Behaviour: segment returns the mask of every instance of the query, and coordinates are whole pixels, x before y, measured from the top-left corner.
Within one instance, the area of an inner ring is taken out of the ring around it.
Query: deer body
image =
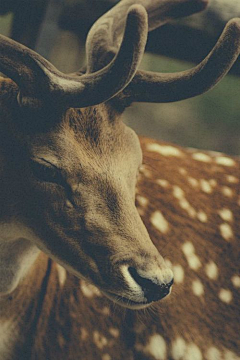
[[[169,298],[162,302],[154,305],[152,311],[138,311],[123,309],[106,298],[96,287],[78,279],[41,252],[27,275],[14,292],[2,299],[1,329],[10,321],[9,327],[14,326],[16,339],[11,345],[12,331],[5,340],[2,336],[6,349],[0,359],[41,359],[45,358],[74,359],[212,359],[239,359],[239,324],[235,321],[239,310],[239,237],[239,168],[237,160],[219,153],[211,153],[185,149],[170,144],[142,138],[141,143],[144,155],[144,165],[140,173],[137,185],[137,206],[154,243],[159,251],[170,260],[175,277],[175,285]],[[0,348],[4,349],[3,343]]]
[[[39,55],[4,37],[0,37],[0,69],[13,80],[1,78],[0,98],[0,360],[16,359],[149,360],[239,360],[239,272],[239,160],[220,154],[180,148],[174,145],[139,137],[121,121],[121,114],[131,101],[173,101],[202,93],[211,87],[228,71],[240,52],[240,24],[238,18],[229,22],[216,46],[204,61],[194,69],[181,73],[160,75],[137,70],[146,43],[147,17],[150,30],[173,18],[198,11],[206,6],[206,0],[159,0],[155,2],[124,0],[95,23],[87,39],[88,69],[73,75],[62,74]],[[124,35],[121,30],[124,18],[126,22]]]

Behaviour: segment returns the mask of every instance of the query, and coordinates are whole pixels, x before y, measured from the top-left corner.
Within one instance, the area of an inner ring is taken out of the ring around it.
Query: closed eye
[[[62,174],[62,171],[57,167],[53,164],[42,158],[39,158],[38,161],[34,160],[31,160],[30,165],[30,167],[34,176],[39,180],[45,182],[49,182],[58,184],[64,186],[66,185],[66,182]]]

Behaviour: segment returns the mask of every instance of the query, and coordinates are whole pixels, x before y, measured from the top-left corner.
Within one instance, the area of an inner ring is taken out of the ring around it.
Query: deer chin
[[[116,295],[115,294],[104,291],[101,290],[102,294],[115,303],[125,308],[127,308],[133,310],[139,310],[144,309],[150,306],[153,302],[148,302],[150,303],[144,302],[138,302],[134,301],[122,296]]]

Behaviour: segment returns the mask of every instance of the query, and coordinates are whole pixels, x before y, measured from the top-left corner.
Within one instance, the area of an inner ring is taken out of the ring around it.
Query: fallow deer
[[[0,37],[0,69],[8,78],[1,78],[0,154],[0,360],[36,359],[93,360],[234,360],[239,359],[239,251],[239,161],[224,154],[189,149],[145,138],[140,138],[121,121],[121,113],[132,102],[171,102],[197,95],[209,89],[226,74],[238,56],[240,49],[240,19],[233,19],[227,25],[217,44],[205,60],[193,69],[175,74],[159,74],[138,70],[148,32],[169,20],[203,10],[208,3],[204,0],[123,0],[94,24],[87,38],[87,68],[75,74],[65,75],[35,52],[3,36]]]

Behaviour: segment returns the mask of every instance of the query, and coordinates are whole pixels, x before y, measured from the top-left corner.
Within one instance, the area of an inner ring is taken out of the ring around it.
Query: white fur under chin
[[[6,223],[0,225],[0,296],[8,294],[12,292],[17,286],[20,280],[25,276],[36,259],[40,251],[30,240],[35,238],[35,236],[31,230],[18,223]]]

